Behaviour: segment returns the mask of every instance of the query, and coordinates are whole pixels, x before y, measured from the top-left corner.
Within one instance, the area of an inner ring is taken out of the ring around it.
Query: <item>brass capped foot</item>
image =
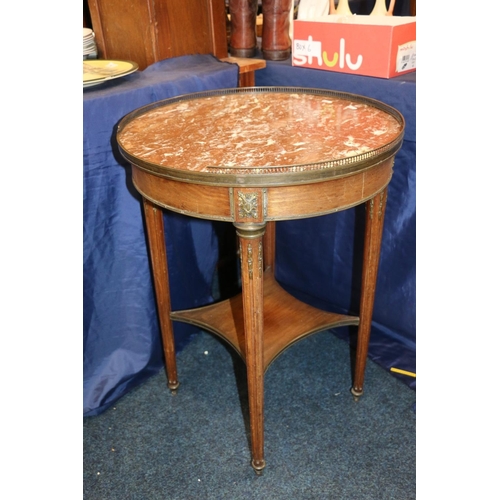
[[[253,458],[251,464],[255,472],[258,476],[261,476],[265,467],[266,463],[265,464],[265,460],[254,461]]]
[[[167,385],[168,385],[168,387],[171,391],[172,395],[176,395],[177,394],[177,390],[180,384],[178,383],[180,382],[172,382],[174,383],[169,382]]]
[[[353,396],[354,396],[354,400],[357,401],[359,400],[360,396],[362,396],[363,392],[363,390],[361,390],[359,391],[353,388],[352,387],[350,391]]]

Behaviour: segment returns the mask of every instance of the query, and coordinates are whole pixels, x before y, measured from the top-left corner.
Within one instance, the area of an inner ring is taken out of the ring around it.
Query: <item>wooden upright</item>
[[[126,60],[137,62],[140,70],[160,60],[184,55],[199,54],[212,54],[218,58],[228,57],[227,42],[225,1],[219,0],[88,0],[91,21],[100,58]]]

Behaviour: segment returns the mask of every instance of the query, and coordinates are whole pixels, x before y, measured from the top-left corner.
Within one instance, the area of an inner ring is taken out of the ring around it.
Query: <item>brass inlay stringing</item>
[[[380,194],[379,208],[378,212],[378,216],[379,220],[381,220],[383,212],[383,210],[385,199],[384,200],[385,191],[382,191]]]
[[[259,270],[259,277],[262,277],[263,261],[263,250],[262,241],[260,241],[259,244],[258,260]]]
[[[252,245],[253,244],[249,243],[247,249],[247,260],[249,271],[249,279],[253,279],[253,256]]]
[[[322,170],[333,170],[344,167],[347,167],[353,164],[358,164],[367,161],[376,156],[390,151],[394,146],[395,141],[383,146],[376,150],[339,159],[294,165],[262,166],[247,166],[235,165],[230,167],[226,166],[214,166],[208,165],[202,168],[201,172],[208,172],[219,175],[230,174],[243,175],[276,174],[296,172],[302,172]]]
[[[372,198],[371,197],[369,204],[370,202],[369,215],[369,216],[372,221],[373,217],[374,200],[373,198]]]
[[[258,193],[254,192],[250,193],[244,193],[240,191],[238,192],[238,196],[239,218],[248,218],[250,217],[256,219],[258,218]]]

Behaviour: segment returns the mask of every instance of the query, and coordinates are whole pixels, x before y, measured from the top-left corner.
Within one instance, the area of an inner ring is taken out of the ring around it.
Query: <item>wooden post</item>
[[[164,352],[168,382],[168,386],[174,394],[179,385],[177,377],[175,346],[172,322],[170,316],[171,306],[167,259],[163,218],[163,210],[159,207],[153,204],[148,200],[143,197],[143,203],[145,214],[145,222],[152,265],[154,285]]]
[[[240,245],[243,315],[245,342],[245,355],[247,371],[252,459],[252,466],[259,475],[265,466],[264,453],[264,377],[263,344],[264,315],[263,308],[263,247],[262,238],[265,231],[265,223],[257,224],[235,224]]]
[[[353,385],[351,392],[357,398],[363,394],[364,377],[368,352],[377,278],[386,202],[387,188],[366,202],[366,219],[364,249],[360,307],[359,322]]]

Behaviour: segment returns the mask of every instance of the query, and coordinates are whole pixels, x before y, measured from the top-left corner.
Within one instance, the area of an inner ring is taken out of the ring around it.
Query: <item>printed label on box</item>
[[[307,40],[294,40],[293,55],[296,57],[301,56],[305,56],[310,59],[316,57],[321,65],[322,46],[320,41],[314,41],[310,35]]]
[[[316,69],[384,78],[399,76],[416,70],[416,18],[408,16],[375,19],[374,16],[352,16],[353,22],[338,22],[329,18],[336,16],[324,16],[327,21],[315,20],[295,20],[294,25],[292,49],[292,65]]]
[[[343,69],[346,64],[349,69],[354,70],[358,70],[363,62],[363,55],[357,55],[354,63],[350,53],[346,53],[346,42],[344,38],[340,38],[339,43],[339,50],[333,52],[331,58],[326,51],[322,49],[322,42],[313,40],[312,36],[309,36],[307,40],[299,40],[295,39],[293,43],[293,65],[311,65],[315,59],[319,67],[324,63],[327,67],[331,68],[339,64],[339,68]]]
[[[412,41],[398,46],[397,58],[396,61],[396,72],[401,72],[416,68],[416,41]]]

